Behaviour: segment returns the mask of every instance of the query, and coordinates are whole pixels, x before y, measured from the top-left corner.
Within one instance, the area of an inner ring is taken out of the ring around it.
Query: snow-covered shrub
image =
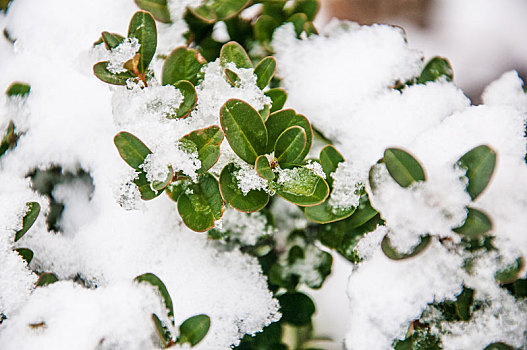
[[[15,0],[0,18],[5,38],[0,43],[0,81],[7,87],[0,111],[0,126],[5,131],[0,146],[0,345],[2,349],[146,349],[195,347],[201,349],[293,349],[338,348],[339,340],[316,339],[311,320],[316,308],[308,290],[322,288],[337,253],[355,265],[349,280],[349,331],[342,345],[347,349],[511,349],[527,347],[526,269],[527,237],[523,232],[527,193],[524,134],[527,98],[516,72],[506,73],[484,91],[484,105],[474,106],[453,83],[453,73],[448,60],[437,56],[425,63],[421,53],[409,48],[401,29],[384,25],[364,26],[335,20],[320,35],[312,22],[319,9],[318,0],[206,0],[135,0],[66,2],[57,0],[37,4],[26,0]]]

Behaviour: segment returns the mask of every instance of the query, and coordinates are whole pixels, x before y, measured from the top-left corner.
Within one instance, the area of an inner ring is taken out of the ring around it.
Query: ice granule
[[[266,180],[259,176],[255,169],[245,163],[240,162],[239,167],[234,173],[234,175],[238,182],[238,186],[244,195],[247,195],[248,192],[252,190],[261,190],[268,191],[268,186]]]
[[[304,166],[307,168],[313,170],[314,173],[318,176],[324,178],[322,179],[326,179],[326,175],[324,172],[322,167],[320,163],[316,161],[308,160],[306,165]]]
[[[333,180],[333,189],[329,201],[330,206],[336,211],[353,207],[357,207],[359,203],[361,189],[365,187],[363,185],[365,178],[364,173],[359,170],[351,161],[340,162],[335,172],[331,174]]]
[[[243,245],[255,245],[260,237],[267,235],[271,235],[274,233],[274,229],[268,223],[267,219],[264,214],[260,212],[250,213],[244,213],[231,209],[227,209],[224,213],[222,226],[220,231],[230,231],[230,236],[238,241]]]
[[[312,171],[303,167],[298,167],[290,169],[279,169],[277,183],[283,187],[281,189],[286,192],[298,193],[302,193],[308,195],[312,192],[316,182],[318,181],[318,178],[313,175]]]
[[[114,74],[122,73],[127,71],[127,69],[123,67],[123,64],[134,57],[137,52],[140,48],[140,45],[137,38],[125,38],[118,46],[112,49],[109,58],[109,62],[107,66],[108,71]]]

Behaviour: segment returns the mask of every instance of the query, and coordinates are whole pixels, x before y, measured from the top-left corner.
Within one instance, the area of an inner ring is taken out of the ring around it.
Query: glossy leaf
[[[182,80],[174,84],[174,87],[179,90],[182,94],[184,99],[176,111],[176,118],[183,118],[188,117],[197,104],[197,94],[194,86],[190,81]]]
[[[35,202],[26,203],[27,210],[23,218],[22,223],[22,229],[16,232],[14,240],[16,242],[29,230],[36,220],[38,216],[40,211],[40,207],[39,203]]]
[[[152,314],[152,320],[154,324],[156,331],[157,334],[162,344],[163,348],[167,348],[172,342],[172,337],[170,331],[166,325],[162,322],[156,314]]]
[[[367,194],[360,197],[359,205],[351,217],[347,219],[347,223],[348,227],[352,228],[356,228],[365,224],[377,215],[379,213],[371,205]]]
[[[221,48],[220,55],[220,61],[223,66],[230,62],[234,63],[237,68],[253,68],[253,65],[248,55],[243,47],[237,42],[232,41],[227,43]]]
[[[523,270],[524,264],[523,258],[519,256],[514,262],[503,269],[496,272],[495,279],[502,284],[507,284],[515,282],[520,276],[521,271]]]
[[[425,83],[431,81],[435,81],[441,77],[444,77],[447,81],[451,81],[453,78],[453,71],[451,66],[448,60],[444,58],[440,57],[434,57],[427,63],[422,72],[418,80],[418,83]]]
[[[224,71],[226,77],[231,86],[235,87],[239,85],[241,81],[239,77],[235,72],[230,69],[226,68]]]
[[[463,225],[457,228],[454,228],[453,231],[462,235],[470,239],[475,239],[486,233],[492,229],[492,223],[485,213],[473,208],[467,207],[467,217]]]
[[[236,166],[232,163],[231,163],[224,167],[220,175],[219,181],[222,196],[224,201],[237,210],[244,212],[255,212],[264,208],[269,201],[269,196],[264,190],[251,190],[245,196],[242,191],[238,186],[238,182],[235,176]]]
[[[150,12],[154,17],[157,20],[164,23],[170,23],[171,21],[170,16],[170,12],[167,5],[167,0],[135,0],[136,5],[143,10]]]
[[[423,169],[417,160],[408,153],[403,150],[395,148],[390,148],[385,150],[384,155],[384,161],[389,172],[393,179],[402,187],[409,187],[413,182],[420,181],[425,181],[425,174]]]
[[[287,170],[292,175],[286,175],[287,179],[282,183],[280,183],[280,175],[278,180],[269,182],[269,187],[277,193],[281,197],[288,201],[300,206],[314,206],[319,204],[326,200],[329,195],[329,187],[323,178],[319,177],[310,169],[303,167],[292,168]]]
[[[218,20],[225,20],[230,18],[236,15],[244,9],[250,2],[250,0],[215,0],[212,5],[212,7],[217,16]]]
[[[276,141],[274,149],[274,154],[278,163],[281,165],[287,164],[291,164],[302,161],[300,158],[306,146],[307,140],[306,134],[303,128],[299,126],[292,126],[283,131]]]
[[[481,194],[488,184],[493,174],[496,162],[496,153],[489,147],[485,145],[480,145],[469,151],[458,160],[457,165],[463,169],[466,169],[466,176],[468,179],[467,190],[473,201]]]
[[[186,189],[189,185],[189,182],[184,180],[180,180],[172,183],[165,188],[165,191],[167,194],[173,201],[177,202],[177,201],[179,197]]]
[[[273,180],[275,177],[275,175],[271,168],[271,167],[267,158],[265,155],[260,155],[257,159],[255,163],[255,169],[260,177],[261,177],[267,180]]]
[[[254,74],[256,75],[257,79],[256,84],[259,88],[263,90],[270,82],[275,73],[276,69],[276,61],[274,57],[265,57],[257,64],[254,70]]]
[[[52,273],[42,273],[39,277],[36,283],[36,287],[43,287],[49,285],[58,281],[58,279],[56,275]]]
[[[34,255],[34,254],[30,249],[24,248],[18,248],[14,250],[28,263],[26,264],[30,264],[31,261]]]
[[[126,85],[127,80],[136,77],[135,75],[128,71],[116,74],[112,73],[107,69],[108,61],[96,63],[93,67],[93,71],[96,77],[100,79],[100,80],[109,84],[116,85]]]
[[[177,204],[178,211],[185,225],[194,231],[201,232],[207,231],[213,227],[216,220],[220,219],[223,213],[224,207],[217,180],[207,172],[206,174],[201,175],[197,184],[193,184],[189,187],[190,191],[181,193],[178,199]]]
[[[265,43],[271,42],[274,31],[280,24],[272,17],[268,15],[259,16],[254,25],[254,36],[256,40]]]
[[[155,21],[150,13],[143,11],[138,11],[133,16],[130,22],[128,30],[128,38],[136,38],[141,46],[138,51],[139,56],[139,61],[137,67],[139,72],[143,74],[147,71],[148,67],[154,56],[157,45],[157,31]]]
[[[171,84],[173,85],[182,80],[189,80],[193,85],[197,85],[199,81],[199,74],[203,64],[198,59],[198,52],[193,49],[188,49],[185,47],[179,47],[172,51],[165,61],[162,68],[162,84],[167,85]]]
[[[206,3],[204,3],[199,6],[194,8],[188,7],[188,10],[198,19],[203,22],[207,24],[212,24],[217,21],[217,17],[215,12],[213,8]]]
[[[170,321],[174,324],[174,316],[173,305],[172,300],[168,291],[166,287],[159,277],[152,273],[146,273],[136,277],[134,280],[139,283],[147,283],[155,287],[160,294],[162,298],[164,304],[167,310],[167,314]]]
[[[150,200],[155,198],[159,196],[164,191],[158,191],[153,189],[150,183],[147,179],[145,174],[144,171],[140,170],[137,177],[133,182],[137,186],[139,191],[141,195],[141,199],[146,200]]]
[[[306,134],[306,146],[299,158],[304,159],[311,148],[313,135],[311,125],[307,119],[307,118],[302,115],[298,115],[293,109],[286,109],[271,114],[264,123],[267,129],[268,137],[268,143],[266,153],[271,153],[273,150],[279,136],[288,128],[292,126],[299,126],[303,128]]]
[[[255,163],[257,157],[265,153],[268,138],[266,128],[258,112],[248,104],[243,101],[236,99],[229,99],[222,107],[220,111],[220,120],[222,128],[229,143],[234,152],[243,160],[252,165]]]
[[[351,216],[355,211],[355,207],[340,209],[334,208],[330,205],[328,199],[322,203],[318,205],[305,208],[304,213],[307,218],[312,221],[316,223],[324,224],[334,222],[345,219]]]
[[[259,113],[261,117],[264,122],[266,121],[270,113],[270,109],[269,105],[265,104],[263,109],[259,110],[258,113]]]
[[[13,148],[17,145],[18,139],[20,135],[15,132],[15,128],[14,124],[11,120],[7,127],[7,129],[4,135],[0,141],[0,157],[5,154],[8,150]]]
[[[29,94],[31,89],[30,85],[23,83],[17,82],[13,82],[15,83],[10,84],[6,91],[6,95],[10,97],[17,96],[21,97],[25,97]]]
[[[393,260],[401,260],[416,256],[417,255],[426,249],[431,242],[431,238],[429,235],[421,236],[420,241],[418,245],[414,247],[412,251],[408,253],[403,253],[397,252],[395,248],[393,248],[387,234],[383,239],[381,243],[381,247],[384,254],[389,258]]]
[[[326,145],[320,152],[319,159],[320,157],[320,163],[326,176],[326,180],[331,188],[333,184],[333,179],[331,175],[333,173],[337,170],[339,163],[344,162],[343,156],[338,152],[334,146],[330,145]]]
[[[223,132],[219,127],[214,125],[203,129],[196,130],[185,136],[180,140],[190,141],[194,147],[193,151],[198,152],[198,158],[202,165],[198,171],[200,173],[205,173],[218,161],[220,153],[220,146],[224,138]]]
[[[197,345],[207,334],[210,327],[210,318],[204,314],[200,314],[189,318],[182,323],[179,328],[179,334],[177,342],[181,344],[189,343],[192,347],[193,346]]]
[[[264,94],[270,98],[272,102],[270,112],[273,113],[283,108],[287,99],[287,94],[284,89],[278,88],[274,88],[265,92]]]
[[[101,34],[102,39],[105,44],[106,48],[110,50],[120,45],[124,39],[121,35],[113,33],[111,33],[104,31],[106,32],[102,32],[102,36]]]
[[[282,317],[281,321],[289,323],[295,326],[305,326],[311,324],[311,318],[315,311],[315,305],[311,299],[306,295],[299,292],[287,293],[277,298],[281,306],[280,310]]]
[[[143,142],[133,135],[127,132],[119,132],[114,138],[114,142],[122,159],[131,167],[138,171],[143,171],[140,167],[144,162],[147,156],[152,153],[150,150]]]

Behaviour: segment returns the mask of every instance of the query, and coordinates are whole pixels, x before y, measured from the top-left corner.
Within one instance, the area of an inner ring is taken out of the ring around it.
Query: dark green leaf
[[[271,114],[265,122],[268,134],[268,141],[266,153],[270,153],[272,152],[278,138],[286,129],[292,126],[299,126],[303,128],[306,133],[307,140],[306,142],[306,146],[299,158],[304,159],[307,155],[311,147],[313,135],[311,125],[307,119],[307,118],[302,115],[298,115],[293,109],[286,109]]]
[[[144,162],[145,158],[152,152],[148,148],[143,142],[133,135],[127,132],[119,132],[114,138],[114,142],[122,159],[131,167],[138,171],[143,171],[140,167]]]
[[[488,217],[482,212],[476,209],[468,207],[467,210],[467,217],[464,223],[461,227],[455,228],[454,227],[453,231],[462,235],[470,239],[475,239],[486,233],[492,229],[492,223]]]
[[[259,16],[254,25],[254,35],[256,40],[261,42],[265,44],[266,43],[271,42],[274,31],[279,25],[279,23],[273,19],[273,17],[266,15]]]
[[[459,167],[466,170],[466,176],[468,179],[467,190],[473,201],[481,194],[488,184],[493,174],[496,162],[496,153],[489,147],[485,145],[480,145],[469,151],[459,159],[457,163]]]
[[[338,208],[334,208],[330,205],[328,199],[322,203],[318,205],[305,208],[304,213],[307,218],[312,221],[317,223],[324,224],[333,222],[345,219],[350,216],[355,212],[355,207],[353,207],[342,209]]]
[[[300,158],[304,151],[307,141],[306,131],[300,126],[292,126],[282,132],[276,141],[274,149],[274,154],[279,165],[298,163],[302,161]]]
[[[268,160],[265,155],[260,155],[257,159],[255,163],[255,169],[259,175],[261,177],[267,180],[272,180],[275,178],[275,174],[272,170]]]
[[[180,106],[177,109],[176,114],[176,118],[184,118],[190,115],[190,114],[195,107],[197,103],[197,94],[194,86],[190,81],[182,80],[174,84],[174,87],[178,89],[182,94],[184,99]]]
[[[514,350],[514,348],[502,342],[496,342],[491,344],[490,344],[483,349],[485,350]]]
[[[154,17],[157,20],[164,23],[171,23],[170,14],[167,4],[167,0],[135,0],[136,5],[143,10],[150,12]]]
[[[265,57],[257,64],[254,70],[254,74],[256,75],[257,79],[256,85],[262,90],[269,84],[271,80],[274,75],[276,68],[276,61],[274,57]]]
[[[347,218],[347,223],[350,228],[355,228],[365,224],[379,213],[372,207],[367,194],[361,197],[359,203],[358,207],[353,214],[348,220]]]
[[[153,189],[152,186],[148,180],[147,180],[145,172],[141,170],[139,170],[137,178],[135,178],[133,182],[137,186],[143,200],[150,200],[155,198],[164,192],[162,190],[158,191]]]
[[[56,275],[52,273],[42,273],[36,283],[36,287],[43,287],[49,285],[58,281],[58,279]]]
[[[315,311],[315,306],[312,300],[306,295],[297,291],[296,293],[287,293],[279,297],[278,298],[281,308],[282,317],[281,321],[289,323],[295,326],[305,326],[311,324],[311,318]]]
[[[174,316],[173,305],[172,300],[166,287],[162,281],[153,273],[146,273],[136,277],[134,280],[139,283],[145,282],[153,286],[157,289],[161,296],[164,304],[167,310],[167,314],[170,321],[174,324]]]
[[[14,250],[27,262],[28,265],[30,263],[34,255],[32,251],[30,249],[24,248],[18,248]]]
[[[214,125],[203,129],[196,130],[185,136],[180,140],[182,141],[186,140],[192,142],[194,151],[198,153],[198,158],[201,162],[201,166],[198,172],[203,173],[207,172],[217,161],[219,159],[220,151],[220,146],[223,140],[224,136],[223,132],[219,127]]]
[[[157,45],[157,31],[155,21],[150,13],[143,11],[139,11],[135,13],[130,22],[128,30],[128,38],[136,38],[141,46],[138,53],[140,55],[138,65],[139,73],[144,74],[147,70],[150,63],[155,53]]]
[[[269,105],[265,104],[263,109],[259,110],[258,113],[259,113],[261,117],[264,122],[266,121],[270,113],[270,109]]]
[[[14,241],[16,242],[29,230],[36,220],[38,216],[40,211],[40,207],[39,203],[35,202],[27,202],[26,205],[27,209],[26,213],[23,218],[22,223],[22,229],[16,232]]]
[[[413,248],[413,250],[409,253],[401,253],[396,251],[391,245],[391,244],[387,234],[382,241],[381,246],[382,250],[387,257],[393,260],[401,260],[409,258],[417,255],[427,248],[431,242],[431,238],[429,235],[421,236],[419,244]]]
[[[224,71],[226,77],[231,86],[235,87],[239,85],[241,81],[239,77],[235,72],[230,69],[226,68]]]
[[[152,314],[152,319],[156,329],[156,333],[157,333],[162,344],[163,348],[166,348],[171,344],[172,340],[172,336],[169,329],[168,328],[159,318],[156,314]]]
[[[126,85],[127,80],[131,78],[135,78],[135,75],[128,71],[116,74],[112,73],[107,69],[108,61],[96,63],[93,67],[93,71],[97,78],[98,78],[104,82],[115,85]]]
[[[198,19],[203,22],[207,24],[212,24],[217,21],[217,17],[215,12],[213,8],[207,4],[205,3],[195,8],[188,7],[188,10]]]
[[[293,5],[291,13],[293,14],[296,13],[304,13],[309,21],[313,21],[320,8],[320,1],[318,0],[295,0],[294,4]]]
[[[178,199],[177,204],[178,211],[185,225],[194,231],[201,232],[207,231],[213,227],[216,220],[220,219],[223,213],[224,207],[217,180],[211,174],[207,173],[200,176],[198,183],[188,187],[190,191],[181,193]]]
[[[497,271],[495,275],[495,279],[502,284],[507,284],[515,282],[520,276],[520,273],[523,269],[524,265],[523,258],[519,256],[514,262],[503,269],[499,271]]]
[[[225,20],[230,18],[236,15],[244,9],[246,5],[250,4],[250,0],[215,0],[212,5],[212,7],[217,16],[218,20]]]
[[[179,47],[172,51],[165,61],[162,68],[162,84],[165,85],[174,84],[182,80],[188,80],[194,85],[198,85],[199,75],[200,71],[203,65],[198,59],[198,52],[193,49],[188,49],[185,47]]]
[[[226,202],[232,207],[243,212],[254,212],[263,209],[269,201],[269,196],[265,191],[257,190],[251,190],[245,196],[238,186],[238,182],[234,173],[236,172],[236,166],[232,163],[231,163],[224,167],[220,175],[219,183],[220,183],[221,194],[225,202]]]
[[[200,314],[189,318],[182,323],[179,328],[179,332],[178,343],[182,344],[189,343],[193,346],[197,345],[206,335],[210,327],[210,318],[204,314]]]
[[[444,76],[447,81],[451,81],[453,78],[453,71],[449,62],[447,59],[440,57],[434,57],[427,63],[422,72],[417,82],[422,84],[431,81],[435,81],[439,78]]]
[[[320,152],[320,163],[326,176],[326,180],[331,188],[333,184],[333,179],[330,175],[337,170],[339,163],[344,162],[343,156],[338,152],[334,146],[330,145],[326,145]]]
[[[310,169],[303,167],[297,167],[292,169],[282,170],[283,172],[287,171],[284,181],[280,182],[281,176],[277,180],[269,182],[269,187],[277,193],[281,197],[299,206],[315,206],[325,201],[329,194],[329,188],[324,179],[318,176]]]
[[[102,39],[105,44],[106,48],[110,50],[120,45],[124,39],[121,35],[113,33],[111,33],[104,31],[106,32],[102,32],[102,36],[101,34]]]
[[[12,97],[14,96],[25,97],[29,94],[31,89],[30,85],[23,83],[17,82],[15,82],[11,84],[10,85],[6,91],[7,96]]]
[[[472,306],[474,299],[474,290],[469,288],[465,287],[462,292],[458,295],[457,300],[455,304],[456,306],[456,310],[457,314],[462,321],[469,321],[471,316]]]
[[[173,200],[177,202],[177,201],[179,197],[186,189],[189,184],[189,182],[188,181],[180,180],[181,181],[176,181],[171,184],[165,188],[165,191],[169,197]]]
[[[229,99],[222,107],[220,111],[220,120],[222,128],[229,143],[234,152],[243,160],[252,165],[255,163],[257,157],[265,153],[268,138],[266,128],[258,112],[248,104],[243,101],[236,99]]]
[[[227,43],[221,48],[220,55],[220,61],[223,67],[230,62],[234,63],[237,68],[253,68],[253,65],[251,61],[244,48],[236,42],[232,41]]]
[[[384,161],[389,172],[393,179],[402,187],[409,187],[413,182],[420,181],[425,181],[425,173],[419,162],[408,153],[400,149],[394,148],[385,149],[384,156]]]
[[[283,108],[287,99],[287,94],[284,89],[278,88],[274,88],[265,92],[265,95],[269,97],[270,98],[272,102],[271,104],[271,108],[270,112],[273,113]]]

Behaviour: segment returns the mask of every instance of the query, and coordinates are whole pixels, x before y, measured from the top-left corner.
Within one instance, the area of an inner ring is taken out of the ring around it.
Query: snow
[[[141,46],[136,38],[125,38],[121,44],[111,50],[109,62],[107,68],[110,72],[115,74],[125,72],[128,70],[122,66],[124,63],[133,58]]]

